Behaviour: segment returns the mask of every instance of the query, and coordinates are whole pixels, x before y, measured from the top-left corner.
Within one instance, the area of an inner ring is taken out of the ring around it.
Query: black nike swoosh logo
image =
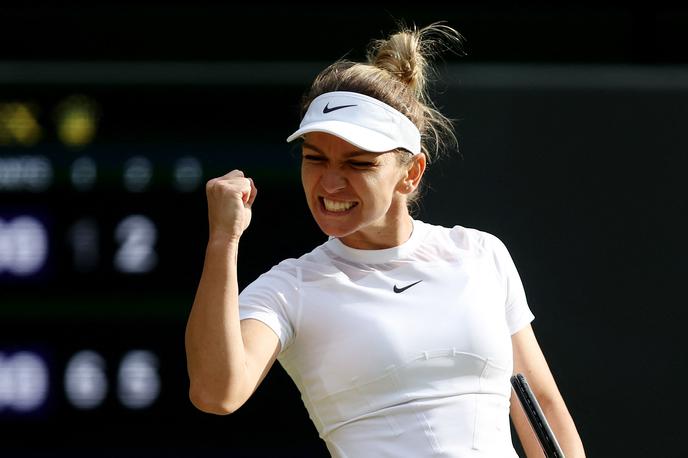
[[[323,109],[323,112],[324,114],[344,108],[356,106],[358,106],[354,104],[350,105],[345,105],[337,106],[330,108],[329,105],[329,101]]]
[[[395,293],[400,293],[417,284],[421,282],[423,280],[420,280],[413,283],[402,288],[398,288],[395,284],[393,289]]]

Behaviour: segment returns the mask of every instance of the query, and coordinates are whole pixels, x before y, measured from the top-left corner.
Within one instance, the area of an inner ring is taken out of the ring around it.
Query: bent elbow
[[[198,409],[203,412],[218,415],[226,415],[236,412],[245,402],[226,397],[216,396],[212,395],[205,391],[193,388],[189,390],[189,398],[192,404]]]

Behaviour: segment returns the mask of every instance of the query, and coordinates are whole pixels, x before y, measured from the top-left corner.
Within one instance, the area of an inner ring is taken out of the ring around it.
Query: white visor
[[[287,143],[309,132],[325,132],[339,137],[357,147],[370,152],[385,152],[399,148],[403,148],[414,154],[421,153],[421,136],[417,127],[404,115],[392,107],[374,98],[358,93],[342,91],[336,91],[323,94],[313,99],[297,130],[287,138]]]

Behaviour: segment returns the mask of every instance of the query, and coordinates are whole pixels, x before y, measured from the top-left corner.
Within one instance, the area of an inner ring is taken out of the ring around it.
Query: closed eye
[[[376,165],[374,162],[362,161],[351,161],[349,162],[352,166],[360,168],[368,168],[372,167]]]
[[[311,154],[304,154],[303,156],[303,160],[313,162],[323,162],[327,159],[322,156]]]

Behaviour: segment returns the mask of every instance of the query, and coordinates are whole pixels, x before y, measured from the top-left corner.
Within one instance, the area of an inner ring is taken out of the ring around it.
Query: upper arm
[[[247,397],[251,395],[262,381],[274,363],[281,350],[280,340],[274,331],[267,325],[261,321],[254,319],[243,319],[240,323],[246,358],[247,384]]]
[[[245,375],[241,385],[245,400],[254,392],[266,375],[281,351],[290,345],[294,335],[291,316],[299,303],[298,277],[282,268],[273,268],[246,287],[239,295],[240,328],[244,346],[245,362]]]

